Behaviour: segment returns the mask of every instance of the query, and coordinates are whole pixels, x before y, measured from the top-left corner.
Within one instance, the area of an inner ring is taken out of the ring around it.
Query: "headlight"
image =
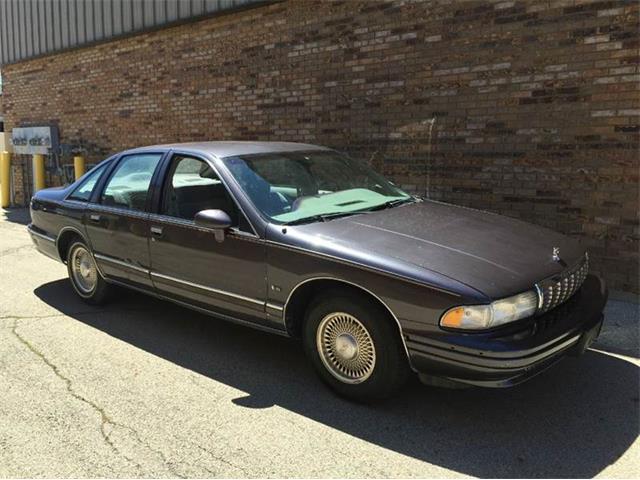
[[[491,328],[531,316],[536,312],[538,301],[538,295],[534,290],[496,301],[488,305],[463,306],[451,308],[441,317],[440,324],[443,327],[473,330]]]

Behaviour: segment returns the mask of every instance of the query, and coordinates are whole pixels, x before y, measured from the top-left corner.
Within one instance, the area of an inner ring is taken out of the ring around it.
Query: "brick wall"
[[[638,156],[640,116],[638,2],[456,2],[324,2],[290,1],[245,11],[4,67],[4,106],[8,127],[34,122],[58,122],[63,142],[83,144],[93,159],[124,148],[154,143],[211,139],[258,139],[304,141],[334,146],[366,160],[410,190],[429,193],[432,197],[522,218],[577,237],[590,247],[595,264],[614,288],[638,292],[638,244],[640,236],[638,212]]]

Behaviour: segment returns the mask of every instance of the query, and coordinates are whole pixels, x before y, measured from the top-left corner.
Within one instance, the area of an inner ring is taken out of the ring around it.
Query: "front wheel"
[[[306,353],[322,379],[339,394],[354,400],[369,401],[390,396],[404,384],[409,374],[409,368],[406,356],[397,327],[384,309],[375,302],[363,296],[347,294],[335,291],[316,299],[309,308],[305,319],[303,340]]]
[[[75,241],[69,248],[67,254],[67,265],[69,278],[74,289],[84,302],[91,304],[96,305],[103,303],[107,298],[109,291],[109,286],[101,276],[94,259],[87,245],[81,241]]]

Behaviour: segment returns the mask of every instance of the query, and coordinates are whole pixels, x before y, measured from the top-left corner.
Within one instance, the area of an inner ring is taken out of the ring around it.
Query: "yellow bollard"
[[[74,159],[74,167],[75,179],[78,180],[81,176],[85,174],[86,170],[84,157],[80,156],[75,156]]]
[[[33,165],[34,187],[34,193],[45,188],[45,168],[44,155],[40,154],[33,154]]]
[[[10,152],[5,151],[0,154],[0,207],[5,208],[10,207],[10,192],[11,188],[10,171]]]

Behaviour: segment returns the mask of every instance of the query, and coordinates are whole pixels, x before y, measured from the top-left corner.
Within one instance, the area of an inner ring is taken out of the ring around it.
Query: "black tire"
[[[306,312],[303,327],[303,341],[305,352],[323,381],[342,397],[361,402],[369,402],[389,397],[399,390],[406,382],[410,374],[410,370],[406,354],[397,325],[386,310],[376,302],[360,294],[335,290],[331,290],[313,300]],[[318,339],[318,329],[333,317],[339,317],[342,312],[356,319],[360,326],[364,326],[373,345],[375,359],[373,368],[363,380],[354,380],[360,383],[352,383],[337,377],[341,374],[329,365],[330,356],[321,351],[322,333]]]
[[[67,251],[67,267],[69,279],[74,290],[79,297],[86,303],[92,305],[99,305],[105,303],[108,299],[112,287],[104,280],[98,270],[94,259],[90,249],[83,240],[73,240]],[[87,260],[95,270],[95,284],[91,289],[83,288],[74,275],[72,263],[76,252],[81,253],[80,250],[88,252]]]

